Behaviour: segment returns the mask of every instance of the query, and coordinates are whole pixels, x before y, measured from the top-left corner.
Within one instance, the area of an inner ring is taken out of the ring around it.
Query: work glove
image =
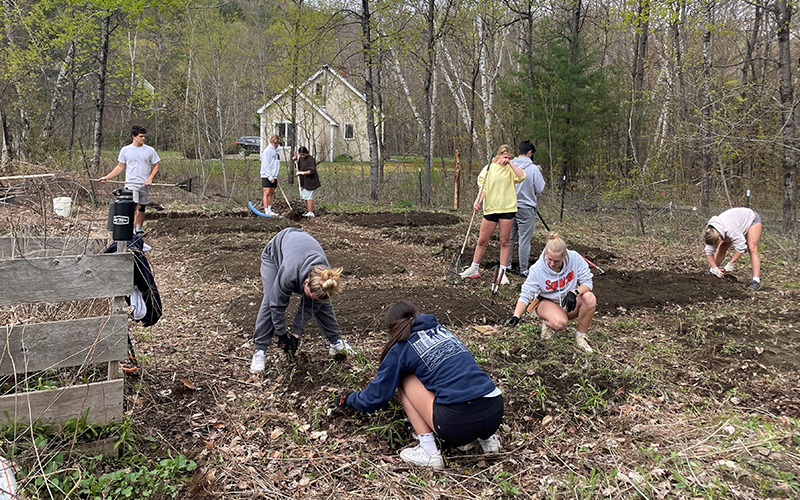
[[[503,326],[510,327],[514,327],[519,323],[520,319],[520,318],[514,315],[508,315],[503,322]]]
[[[735,266],[734,262],[730,261],[724,266],[724,270],[729,273],[734,271],[735,267]]]
[[[299,338],[286,334],[288,335],[278,336],[277,346],[285,352],[290,355],[294,356],[297,351],[299,344]]]
[[[710,273],[720,278],[724,277],[723,276],[723,271],[718,267],[714,267],[710,269]]]
[[[575,308],[577,304],[577,299],[578,293],[577,289],[571,291],[567,293],[564,299],[563,303],[566,313],[572,312]]]
[[[334,395],[334,399],[332,409],[341,411],[348,408],[347,403],[347,399],[349,395],[353,393],[353,391],[345,390],[340,390]]]

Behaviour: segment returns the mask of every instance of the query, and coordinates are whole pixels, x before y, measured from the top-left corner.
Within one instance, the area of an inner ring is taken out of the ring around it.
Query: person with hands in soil
[[[297,175],[301,191],[301,198],[306,201],[307,211],[303,216],[306,217],[315,217],[314,211],[314,200],[315,190],[321,186],[317,170],[317,163],[313,156],[310,155],[307,147],[301,146],[295,154],[294,159],[297,163]]]
[[[291,355],[295,355],[301,333],[311,317],[315,319],[323,335],[330,343],[329,352],[331,356],[341,353],[350,354],[354,352],[351,346],[341,338],[341,332],[330,299],[341,287],[341,268],[331,269],[323,249],[311,235],[297,228],[287,228],[276,234],[267,244],[261,254],[261,276],[263,287],[263,299],[257,316],[254,334],[255,352],[253,356],[250,369],[253,374],[263,372],[265,368],[265,352],[274,336],[278,336],[278,347]],[[294,292],[302,296],[292,324],[292,334],[287,331],[285,311]]]
[[[511,162],[513,154],[510,146],[502,145],[490,164],[481,171],[478,177],[479,192],[473,205],[475,211],[479,210],[483,203],[484,215],[480,225],[478,241],[474,253],[472,264],[459,275],[463,278],[479,278],[479,265],[486,251],[490,239],[495,230],[499,225],[500,249],[500,268],[502,272],[501,284],[509,284],[508,278],[505,273],[508,269],[511,255],[510,238],[514,219],[517,209],[517,194],[514,185],[524,181],[526,177],[525,172]]]
[[[419,314],[411,304],[401,300],[388,310],[386,316],[389,338],[382,350],[376,378],[363,390],[356,392],[339,392],[334,403],[339,408],[351,408],[364,412],[372,412],[382,408],[396,392],[420,442],[417,446],[402,450],[400,456],[403,461],[420,466],[440,469],[444,467],[443,457],[434,439],[434,432],[446,446],[456,447],[466,445],[478,439],[483,453],[498,453],[502,447],[495,433],[501,424],[504,408],[501,392],[486,373],[482,371],[469,351],[454,334],[440,325],[433,315]]]
[[[578,325],[575,336],[578,347],[589,353],[593,352],[586,338],[596,309],[596,298],[593,292],[593,276],[587,263],[578,252],[567,249],[567,245],[558,233],[552,233],[540,257],[530,269],[530,273],[523,285],[513,315],[508,316],[504,322],[505,326],[516,326],[530,303],[536,300],[539,304],[534,307],[532,313],[542,320],[541,337],[544,341],[552,338],[552,331],[563,331],[570,320],[578,318]]]
[[[760,272],[761,264],[757,249],[762,230],[762,221],[760,216],[753,210],[743,207],[736,207],[723,212],[719,215],[711,218],[705,228],[703,234],[707,259],[711,267],[709,273],[721,278],[725,272],[732,272],[735,268],[735,264],[745,252],[749,253],[753,275],[753,279],[748,288],[754,291],[760,289]],[[720,268],[727,252],[732,245],[734,249],[734,253],[729,262],[721,270]]]

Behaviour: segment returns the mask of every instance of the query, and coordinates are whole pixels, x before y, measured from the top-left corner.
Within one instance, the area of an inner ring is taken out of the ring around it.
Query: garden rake
[[[453,267],[448,272],[455,277],[460,277],[461,258],[462,258],[475,216],[478,211],[473,209],[473,212],[459,255],[454,263]],[[484,190],[486,182],[488,178],[489,170],[491,166],[491,161],[487,166],[487,172],[480,190],[479,194]]]
[[[187,179],[187,180],[173,184],[167,183],[151,183],[150,186],[158,186],[173,187],[177,187],[191,193],[192,191],[192,178]],[[121,184],[125,184],[135,186],[144,186],[144,183],[132,182],[110,180],[106,180],[105,183]],[[91,181],[96,182],[100,182],[100,179],[90,179]]]
[[[490,303],[493,307],[495,300],[495,296],[498,294],[499,288],[506,271],[503,267],[497,266],[495,268],[491,286],[491,301]]]

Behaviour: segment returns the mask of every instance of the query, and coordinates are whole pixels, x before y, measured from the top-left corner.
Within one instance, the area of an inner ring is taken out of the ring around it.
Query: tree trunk
[[[423,88],[425,103],[423,111],[424,151],[424,176],[423,205],[429,206],[431,202],[431,177],[432,157],[431,152],[433,141],[433,130],[432,126],[433,112],[433,96],[435,57],[436,53],[435,48],[435,0],[428,0],[428,6],[426,18],[427,24],[427,55]]]
[[[368,136],[370,156],[369,195],[370,200],[377,201],[380,171],[378,138],[376,132],[374,111],[373,66],[373,43],[371,37],[371,17],[369,0],[362,0],[362,12],[360,17],[362,32],[362,47],[365,69],[365,92],[367,120],[366,124]]]
[[[645,61],[647,52],[649,28],[650,5],[649,0],[640,0],[637,7],[637,14],[633,24],[636,29],[633,48],[634,58],[632,72],[632,98],[630,107],[628,129],[628,156],[630,163],[633,167],[640,167],[640,175],[644,159],[641,149],[641,125],[643,112],[641,108],[644,101],[644,97],[642,92],[644,85]]]
[[[0,172],[9,175],[13,175],[13,159],[12,134],[8,123],[2,94],[0,94],[0,132],[2,135],[2,149],[0,152]]]
[[[791,20],[794,6],[787,0],[777,0],[775,6],[778,29],[779,65],[781,116],[783,135],[783,161],[784,183],[783,208],[783,233],[792,234],[796,231],[796,173],[795,124],[792,79],[790,47],[790,36]]]
[[[72,61],[75,55],[76,43],[75,39],[73,39],[60,69],[52,94],[48,111],[44,121],[41,136],[45,145],[49,143],[48,139],[52,136],[54,120],[59,107],[59,103],[61,99],[63,89],[68,73],[72,66]]]
[[[95,119],[93,139],[93,150],[92,167],[94,172],[97,172],[100,165],[101,157],[101,150],[103,139],[103,120],[104,114],[109,46],[110,34],[110,24],[111,14],[107,13],[100,17],[100,34],[98,54],[97,78],[98,78],[95,103]]]
[[[703,121],[700,134],[701,140],[700,147],[702,159],[701,199],[700,204],[702,208],[708,208],[710,199],[710,175],[713,165],[711,142],[711,123],[712,109],[711,86],[711,40],[712,14],[714,6],[714,0],[704,0],[703,4],[706,16],[705,30],[703,38],[703,66],[704,100],[702,110]]]

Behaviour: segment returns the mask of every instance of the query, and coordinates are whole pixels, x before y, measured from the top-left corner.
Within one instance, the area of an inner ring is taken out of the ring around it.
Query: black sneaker
[[[761,287],[760,281],[753,280],[749,286],[748,288],[753,291],[756,291],[760,289],[760,285]]]

